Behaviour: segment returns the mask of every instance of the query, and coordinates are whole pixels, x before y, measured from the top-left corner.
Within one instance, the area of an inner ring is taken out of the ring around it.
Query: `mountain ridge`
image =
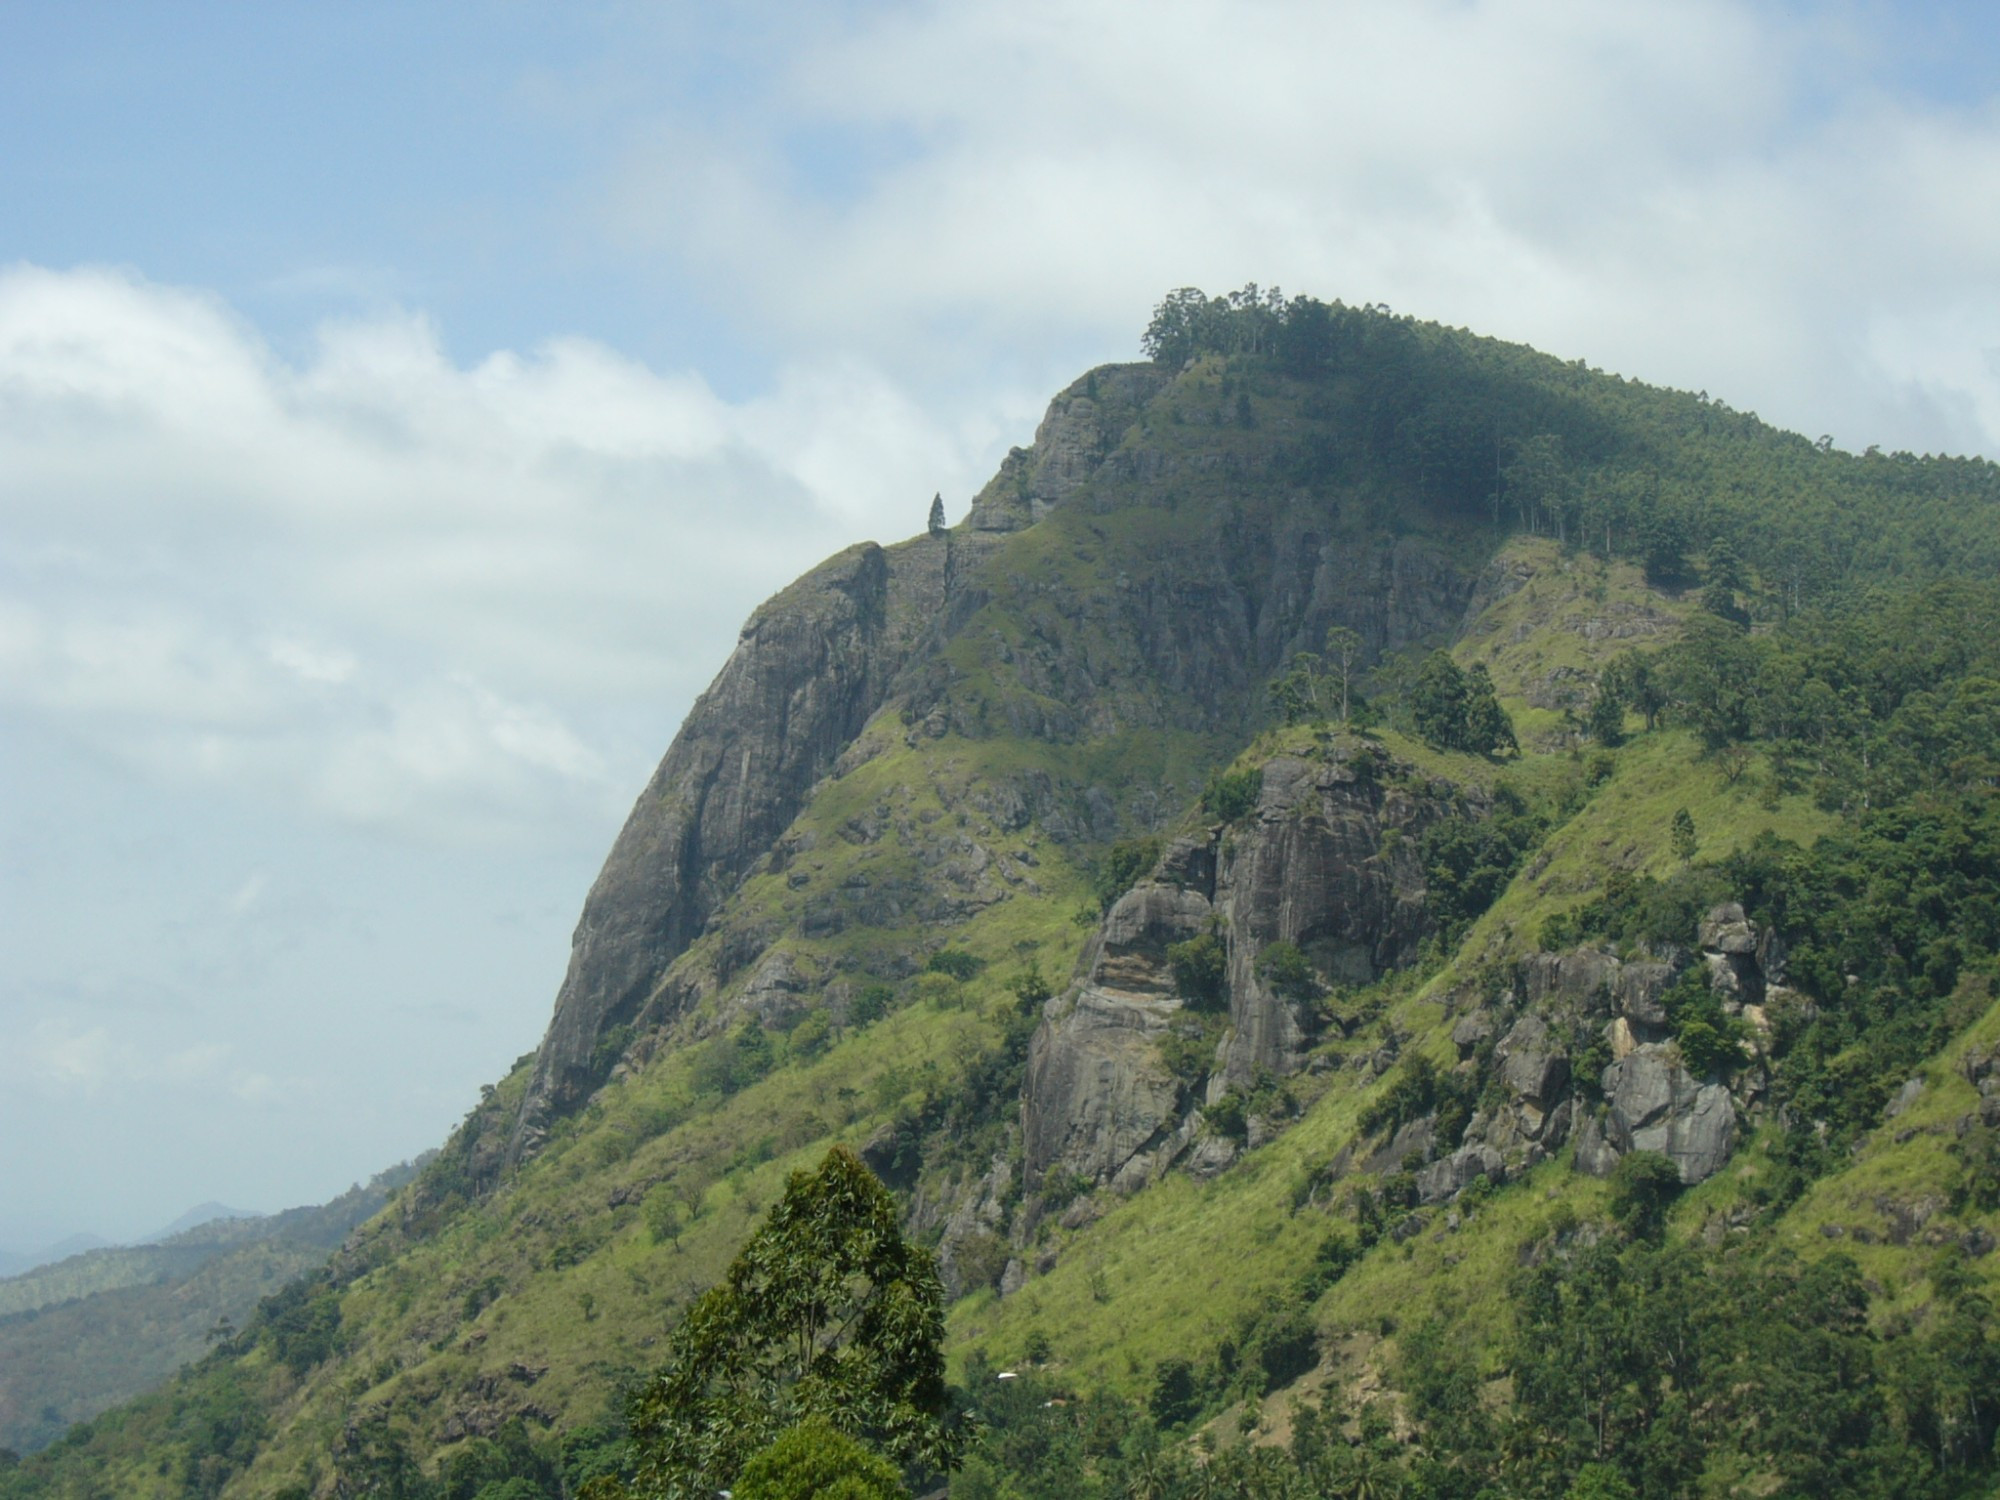
[[[845,1142],[891,1185],[948,1272],[954,1369],[1026,1368],[1050,1400],[1153,1400],[1180,1360],[1188,1394],[1155,1410],[1263,1452],[1304,1396],[1358,1446],[1384,1421],[1407,1440],[1369,1460],[1407,1477],[1453,1427],[1412,1365],[1433,1322],[1492,1364],[1467,1377],[1499,1407],[1524,1351],[1511,1271],[1629,1243],[1617,1159],[1666,1159],[1665,1231],[1693,1254],[1752,1244],[1856,1256],[1883,1347],[1916,1349],[1956,1303],[1925,1280],[1926,1256],[1950,1251],[1991,1287],[1993,1214],[1973,1161],[1996,1036],[1979,763],[1987,605],[1919,587],[1947,566],[1990,587],[2000,561],[2000,481],[1991,465],[1834,453],[1713,404],[1372,310],[1220,299],[1185,351],[1075,381],[945,537],[849,548],[762,606],[649,783],[588,901],[550,1031],[392,1206],[164,1393],[79,1431],[12,1483],[21,1496],[81,1475],[135,1494],[344,1495],[378,1482],[440,1485],[547,1429],[545,1495],[618,1465],[618,1395],[796,1167]],[[1963,887],[1939,894],[1916,979],[1835,951],[1791,886],[1843,858],[1885,860],[1867,821],[1929,778],[1967,807]],[[1482,674],[1514,725],[1518,757],[1439,747],[1419,729]],[[1937,659],[1901,675],[1860,628],[1899,600]],[[1360,641],[1351,723],[1329,710],[1330,630]],[[225,1398],[258,1415],[240,1437],[201,1436],[186,1413]],[[1841,962],[1867,994],[1899,994],[1908,1027],[1844,1009]],[[1703,1439],[1754,1479],[1789,1463],[1728,1434]],[[1894,738],[1938,746],[1922,761],[1842,738],[1898,716]],[[1813,681],[1847,720],[1813,731]],[[1112,1484],[1112,1455],[1064,1458]]]

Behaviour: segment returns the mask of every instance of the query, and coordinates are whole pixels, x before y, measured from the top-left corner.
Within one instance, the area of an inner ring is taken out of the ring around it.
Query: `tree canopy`
[[[727,1486],[755,1455],[796,1424],[811,1420],[873,1447],[899,1462],[937,1471],[951,1467],[962,1442],[944,1379],[942,1289],[934,1256],[901,1235],[896,1201],[850,1149],[835,1146],[816,1172],[794,1172],[783,1195],[718,1284],[696,1300],[671,1341],[666,1365],[638,1391],[628,1414],[638,1461],[636,1477],[624,1492],[638,1500],[691,1500]]]

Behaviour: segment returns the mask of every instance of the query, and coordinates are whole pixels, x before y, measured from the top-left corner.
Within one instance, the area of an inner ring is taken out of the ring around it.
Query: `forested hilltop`
[[[588,898],[549,1032],[387,1209],[164,1388],[0,1469],[0,1496],[404,1496],[432,1500],[827,1492],[958,1496],[1990,1496],[2000,1415],[2000,962],[2000,469],[1978,460],[1841,452],[1725,407],[1404,316],[1250,289],[1163,300],[1133,364],[1099,367],[1066,389],[955,526],[835,556],[762,606],[642,794]]]

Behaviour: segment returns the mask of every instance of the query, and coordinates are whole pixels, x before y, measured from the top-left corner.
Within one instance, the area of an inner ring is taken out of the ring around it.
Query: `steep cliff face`
[[[834,771],[874,716],[894,703],[917,736],[1007,737],[1071,745],[1150,727],[1208,735],[1235,731],[1258,708],[1264,677],[1293,651],[1315,646],[1335,622],[1358,629],[1372,653],[1447,634],[1458,625],[1474,579],[1434,543],[1340,530],[1337,503],[1295,492],[1254,452],[1217,471],[1161,438],[1154,424],[1167,377],[1150,365],[1104,367],[1055,398],[1030,450],[1015,450],[959,528],[887,548],[865,543],[835,557],[759,608],[638,800],[583,908],[566,977],[505,1146],[506,1161],[533,1154],[552,1117],[572,1109],[606,1078],[624,1045],[621,1026],[667,1027],[719,981],[668,974],[756,863],[773,852],[821,779]],[[1284,1064],[1297,1042],[1282,1020],[1251,1011],[1231,1061],[1234,1074]],[[1122,812],[1101,786],[1073,787],[1087,818],[1042,806],[1051,832],[1101,841],[1118,831]],[[1392,963],[1403,939],[1386,912],[1368,911],[1368,937],[1326,960],[1341,977]],[[1213,484],[1242,477],[1236,501],[1177,514],[1176,486]],[[496,1142],[478,1143],[481,1182],[494,1179]],[[750,950],[725,956],[751,963],[773,934],[761,932]],[[1297,926],[1294,915],[1278,914],[1271,933]],[[1258,988],[1247,969],[1235,982],[1245,994]],[[1343,942],[1331,929],[1306,941]]]
[[[893,569],[885,549],[865,543],[835,557],[756,611],[718,678],[701,697],[636,805],[587,897],[573,940],[570,963],[521,1108],[512,1146],[515,1155],[536,1145],[548,1116],[571,1106],[602,1078],[607,1060],[597,1054],[600,1040],[610,1028],[630,1019],[751,863],[783,832],[809,792],[878,707],[905,648],[889,627],[898,571],[911,576],[904,592],[921,592],[926,569]]]
[[[1483,798],[1421,777],[1368,742],[1329,740],[1315,759],[1283,754],[1264,762],[1258,806],[1244,821],[1175,842],[1148,878],[1115,902],[1089,944],[1080,981],[1051,1004],[1033,1041],[1023,1102],[1024,1156],[1031,1186],[1064,1174],[1129,1192],[1166,1170],[1204,1139],[1196,1107],[1268,1075],[1296,1072],[1324,1024],[1313,1005],[1325,982],[1367,983],[1410,962],[1431,927],[1417,842],[1423,830],[1462,807],[1474,817],[1484,811]],[[1226,954],[1222,995],[1205,998],[1226,1012],[1226,1027],[1218,1044],[1176,976],[1169,949],[1206,935],[1220,941]],[[1210,1054],[1177,1077],[1163,1045],[1174,1037],[1210,1047]],[[1314,978],[1273,973],[1267,960],[1275,945],[1288,945],[1306,959]],[[1226,1162],[1228,1147],[1209,1139],[1208,1154]]]

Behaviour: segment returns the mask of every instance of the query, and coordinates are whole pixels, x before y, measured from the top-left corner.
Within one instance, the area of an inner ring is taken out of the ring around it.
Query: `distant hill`
[[[192,1208],[165,1227],[135,1242],[141,1244],[159,1243],[218,1220],[229,1221],[255,1220],[265,1216],[257,1212],[233,1208],[218,1202],[210,1201]]]
[[[35,1251],[0,1251],[0,1278],[18,1276],[39,1267],[96,1249],[109,1247],[112,1242],[91,1234],[79,1234],[70,1236],[51,1246]]]
[[[303,1207],[268,1216],[248,1215],[213,1202],[188,1212],[162,1233],[157,1244],[93,1248],[0,1281],[0,1447],[30,1453],[59,1437],[68,1427],[153,1387],[251,1314],[259,1300],[322,1264],[352,1229],[379,1210],[416,1169],[406,1163],[322,1205]]]

